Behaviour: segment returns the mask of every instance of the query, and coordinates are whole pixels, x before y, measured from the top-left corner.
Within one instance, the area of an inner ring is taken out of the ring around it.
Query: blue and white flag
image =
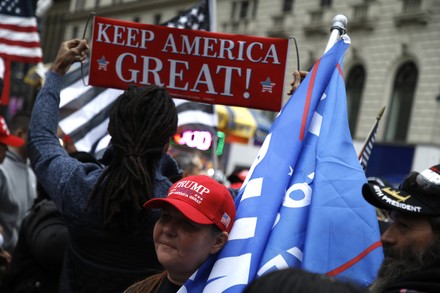
[[[295,267],[352,281],[364,286],[372,283],[383,257],[377,220],[374,207],[370,206],[362,197],[361,188],[366,178],[357,158],[350,134],[347,116],[345,86],[340,65],[350,40],[346,36],[338,42],[319,60],[277,117],[237,197],[237,218],[230,235],[230,239],[221,252],[204,263],[179,292],[240,292],[254,279],[268,272],[289,267]]]

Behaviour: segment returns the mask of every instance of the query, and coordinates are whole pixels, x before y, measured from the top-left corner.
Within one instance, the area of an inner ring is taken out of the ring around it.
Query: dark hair
[[[13,116],[12,116],[10,125],[9,125],[11,133],[13,133],[19,129],[20,129],[25,132],[27,132],[31,117],[31,114],[27,112],[18,112]]]
[[[263,293],[267,292],[288,293],[366,293],[366,290],[359,288],[352,284],[339,281],[323,275],[309,272],[299,269],[289,268],[284,270],[274,271],[266,274],[256,279],[247,286],[243,292],[244,293]]]
[[[129,228],[131,222],[137,220],[135,211],[141,210],[144,202],[152,197],[154,177],[157,166],[165,150],[171,136],[177,131],[177,112],[172,98],[164,88],[153,85],[139,88],[131,86],[114,102],[109,115],[108,131],[111,136],[112,154],[112,159],[109,165],[103,172],[91,193],[89,200],[100,195],[102,223],[107,226],[117,214],[122,220],[117,223]]]

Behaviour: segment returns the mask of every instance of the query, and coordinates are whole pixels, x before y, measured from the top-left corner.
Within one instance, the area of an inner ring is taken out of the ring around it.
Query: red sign
[[[166,87],[173,97],[213,104],[220,104],[279,111],[281,107],[288,48],[288,39],[282,39],[226,34],[180,29],[122,21],[95,16],[93,32],[89,84],[96,86],[124,89],[131,84],[141,85],[154,84]]]

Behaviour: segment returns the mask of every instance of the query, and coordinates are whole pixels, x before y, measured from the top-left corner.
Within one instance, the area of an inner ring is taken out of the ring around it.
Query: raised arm
[[[61,209],[67,204],[72,203],[72,194],[74,194],[74,190],[65,190],[68,183],[72,185],[73,171],[77,172],[76,177],[83,176],[92,170],[77,160],[71,158],[60,144],[57,135],[59,104],[63,76],[74,62],[83,62],[87,55],[88,46],[85,40],[71,40],[62,43],[57,55],[46,76],[45,84],[39,93],[34,106],[29,127],[28,142],[28,152],[31,163],[39,181],[44,187],[57,205]],[[75,205],[81,205],[85,199],[81,198],[82,194],[76,194]],[[86,186],[82,186],[83,193],[87,191]]]

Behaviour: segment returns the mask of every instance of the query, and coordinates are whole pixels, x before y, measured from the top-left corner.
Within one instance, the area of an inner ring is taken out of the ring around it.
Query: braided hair
[[[111,221],[129,228],[131,222],[136,220],[134,211],[142,210],[143,203],[152,197],[156,168],[169,142],[170,137],[177,131],[177,114],[174,102],[168,93],[164,88],[153,85],[148,86],[139,88],[131,86],[121,95],[117,99],[112,106],[109,117],[108,131],[112,138],[111,143],[113,149],[112,160],[109,165],[102,173],[90,195],[89,200],[100,195],[101,213],[103,223],[106,227]]]

